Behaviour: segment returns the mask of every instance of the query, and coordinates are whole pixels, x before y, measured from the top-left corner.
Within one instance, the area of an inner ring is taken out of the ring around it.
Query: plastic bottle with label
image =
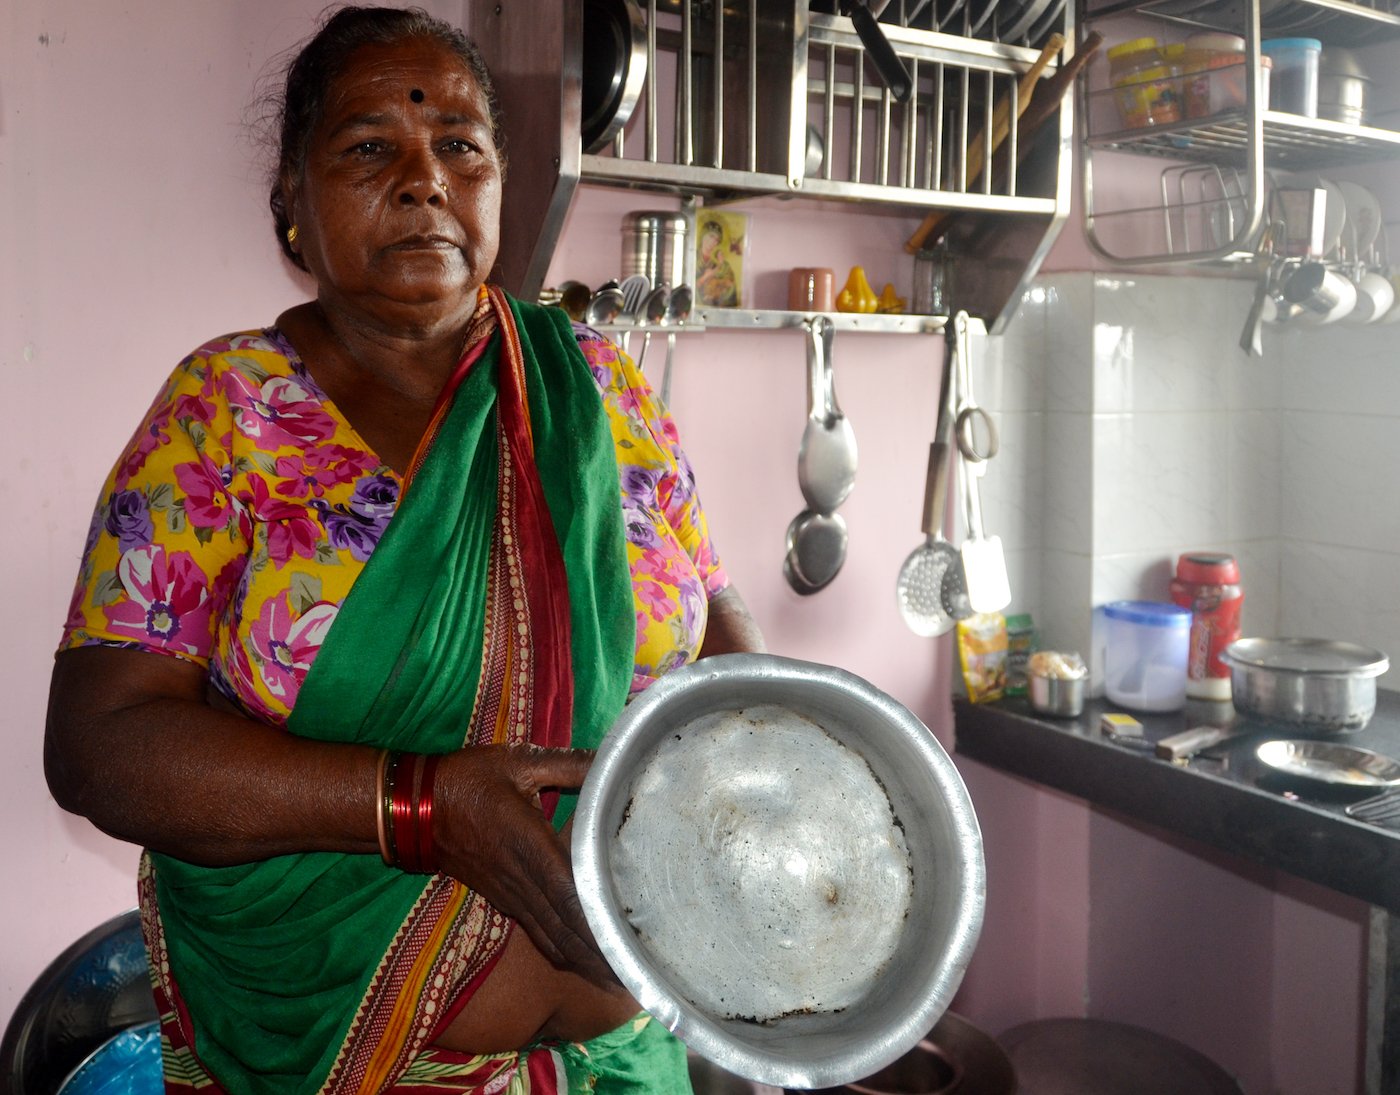
[[[1241,636],[1240,613],[1244,597],[1237,560],[1225,553],[1191,552],[1179,556],[1175,575],[1170,584],[1171,599],[1175,604],[1191,610],[1192,616],[1186,687],[1188,697],[1220,701],[1231,698],[1230,669],[1219,657],[1226,647]]]

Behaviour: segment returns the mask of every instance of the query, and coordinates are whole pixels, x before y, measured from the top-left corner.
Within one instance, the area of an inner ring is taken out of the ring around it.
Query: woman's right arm
[[[90,645],[59,653],[54,667],[45,740],[45,770],[51,791],[61,807],[86,817],[106,833],[206,867],[234,865],[286,854],[319,851],[377,855],[378,751],[368,746],[307,740],[206,703],[204,670],[178,657]],[[592,760],[585,751],[476,747],[445,755],[439,765],[434,794],[434,835],[441,869],[479,892],[499,910],[519,922],[548,961],[604,984],[615,980],[596,948],[577,897],[566,846],[538,809],[539,790],[578,788]]]
[[[205,702],[205,670],[183,659],[134,650],[89,646],[61,652],[55,660],[45,740],[45,770],[51,792],[63,808],[86,817],[106,833],[197,864],[217,866],[251,862],[280,854],[310,851],[376,853],[376,752],[367,746],[333,745],[302,739]]]

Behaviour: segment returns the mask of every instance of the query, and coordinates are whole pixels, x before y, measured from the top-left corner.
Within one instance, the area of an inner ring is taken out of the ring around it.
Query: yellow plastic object
[[[1101,715],[1100,726],[1101,732],[1110,736],[1119,736],[1138,737],[1142,736],[1143,730],[1141,722],[1129,715],[1115,712],[1108,712]]]
[[[882,314],[903,314],[906,310],[906,299],[898,296],[892,283],[887,283],[877,301],[877,311]]]
[[[854,266],[851,270],[845,285],[836,298],[837,311],[857,313],[875,313],[879,306],[879,299],[870,285],[862,266]]]
[[[1132,54],[1157,50],[1159,46],[1158,39],[1151,37],[1142,37],[1123,42],[1108,49],[1107,56],[1111,64]]]
[[[1111,83],[1121,120],[1125,128],[1139,128],[1178,121],[1181,115],[1179,68],[1174,81],[1172,66],[1164,59],[1162,47],[1152,38],[1137,38],[1108,49]]]

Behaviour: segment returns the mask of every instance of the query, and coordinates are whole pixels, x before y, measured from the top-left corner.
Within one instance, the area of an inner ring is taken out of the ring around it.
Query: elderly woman
[[[473,46],[456,30],[417,11],[347,8],[335,12],[290,66],[281,111],[280,166],[270,201],[285,254],[315,280],[315,300],[289,309],[271,327],[219,337],[194,350],[170,376],[102,490],[55,669],[45,756],[55,798],[109,833],[145,846],[138,888],[162,1028],[167,1091],[243,1092],[688,1091],[683,1050],[614,981],[583,919],[560,829],[597,744],[631,693],[696,656],[762,647],[760,636],[717,561],[673,425],[629,360],[560,311],[517,302],[485,282],[496,258],[503,163],[491,82]]]

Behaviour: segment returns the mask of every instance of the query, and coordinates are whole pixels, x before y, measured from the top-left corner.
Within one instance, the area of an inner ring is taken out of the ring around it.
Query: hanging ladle
[[[635,325],[641,321],[645,301],[652,288],[648,275],[638,273],[625,277],[619,286],[624,298],[623,306],[619,318],[623,321]],[[621,334],[620,346],[624,353],[629,352],[630,331],[624,330]]]
[[[642,348],[637,359],[638,371],[644,371],[644,363],[650,343],[652,333],[650,328],[661,323],[666,313],[669,295],[668,287],[660,285],[644,298],[641,320],[649,327],[644,334]]]
[[[931,637],[946,633],[958,618],[945,608],[942,595],[948,570],[961,566],[960,553],[943,535],[949,474],[951,407],[954,402],[953,350],[945,351],[942,381],[934,439],[930,447],[921,526],[926,536],[925,542],[913,550],[902,565],[897,582],[897,604],[905,624],[917,635]]]
[[[853,430],[836,401],[832,368],[832,348],[834,340],[834,324],[827,315],[817,315],[808,320],[808,417],[798,455],[798,482],[808,508],[819,513],[831,514],[844,502],[853,489],[857,463],[857,447]]]
[[[788,527],[783,572],[790,586],[799,594],[808,595],[818,592],[833,580],[842,567],[846,556],[848,535],[846,523],[839,513],[827,514],[804,510],[795,517]]]
[[[590,299],[586,311],[586,321],[590,326],[605,325],[612,323],[622,311],[625,301],[623,294],[616,282],[608,282],[597,290]]]
[[[693,304],[693,293],[688,285],[680,285],[669,296],[663,322],[668,327],[685,324],[690,316]],[[667,330],[667,351],[660,389],[660,396],[663,403],[669,406],[674,352],[677,337],[673,330]]]

